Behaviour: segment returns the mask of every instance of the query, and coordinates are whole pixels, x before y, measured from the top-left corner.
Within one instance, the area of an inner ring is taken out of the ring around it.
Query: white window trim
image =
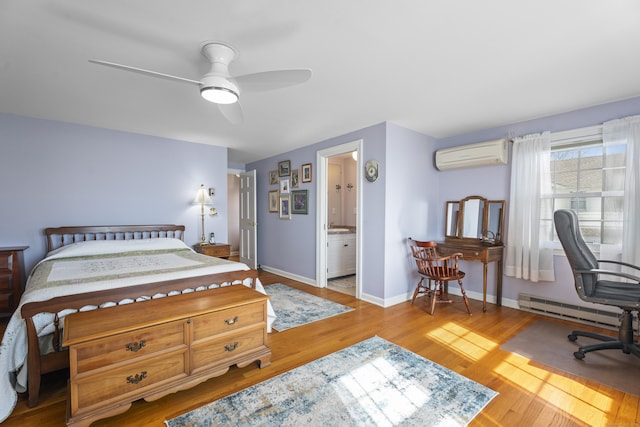
[[[603,138],[603,126],[599,125],[593,126],[551,133],[551,147],[560,147],[564,145],[569,145],[585,141],[591,139],[595,140]]]
[[[591,140],[603,140],[603,125],[595,125],[592,126],[555,132],[551,132],[551,145],[552,149],[584,142]],[[557,241],[554,247],[554,255],[565,256],[565,254],[560,245]]]

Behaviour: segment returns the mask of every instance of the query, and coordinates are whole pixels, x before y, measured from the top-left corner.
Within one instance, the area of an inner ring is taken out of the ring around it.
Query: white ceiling
[[[1,0],[0,5],[0,112],[43,118],[229,147],[229,162],[248,163],[388,120],[438,139],[640,95],[640,2],[633,0],[459,0],[455,1],[415,0],[182,0]],[[288,68],[311,68],[314,74],[308,83],[270,92],[240,94],[246,120],[240,126],[227,123],[215,105],[201,99],[197,86],[131,73],[89,63],[88,59],[104,60],[198,80],[209,69],[199,50],[201,42],[218,39],[234,45],[241,54],[230,66],[233,75]]]

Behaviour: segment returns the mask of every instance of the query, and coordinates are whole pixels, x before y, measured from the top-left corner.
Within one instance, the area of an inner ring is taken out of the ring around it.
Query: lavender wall
[[[384,293],[386,305],[404,301],[408,293],[413,293],[417,279],[414,262],[411,258],[407,240],[409,237],[420,240],[430,240],[436,238],[438,229],[436,213],[440,208],[435,201],[439,192],[438,175],[431,163],[431,154],[435,148],[435,139],[405,128],[389,123],[387,127],[386,144],[386,168],[385,237],[384,245],[385,251]]]
[[[362,182],[363,217],[361,259],[364,298],[385,305],[402,301],[415,285],[411,264],[407,257],[406,238],[439,239],[443,237],[445,202],[475,194],[508,202],[510,165],[440,172],[434,168],[432,159],[435,149],[547,130],[558,131],[594,125],[608,120],[640,113],[640,98],[627,100],[438,140],[390,123],[383,123],[310,145],[294,151],[247,165],[246,170],[256,169],[258,209],[258,263],[311,282],[316,278],[316,151],[363,139],[362,162],[372,159],[380,161],[380,178],[374,183]],[[30,245],[25,257],[28,269],[44,255],[45,246],[43,231],[44,227],[68,225],[152,223],[181,223],[187,226],[186,242],[191,244],[200,240],[200,209],[190,205],[199,184],[216,188],[214,202],[220,215],[206,218],[206,233],[215,232],[219,241],[227,240],[228,225],[227,194],[227,152],[224,148],[10,115],[0,114],[0,179],[2,183],[2,208],[0,212],[0,245]],[[300,184],[300,188],[309,190],[309,215],[292,215],[291,220],[281,220],[276,213],[268,213],[267,193],[279,187],[269,184],[268,174],[282,160],[291,160],[291,168],[298,169],[305,163],[313,163],[313,182]],[[556,282],[536,283],[504,277],[504,299],[515,301],[520,293],[551,295],[564,300],[577,302],[569,269],[564,257],[556,257]],[[482,271],[480,263],[467,263],[466,289],[477,296],[482,292]],[[491,267],[489,281],[494,284],[494,271]],[[490,286],[488,292],[493,295],[496,291]]]
[[[362,186],[362,244],[361,251],[362,273],[361,278],[363,298],[384,305],[391,301],[404,301],[408,292],[413,290],[412,267],[407,258],[406,238],[415,234],[425,236],[435,223],[435,214],[430,208],[435,187],[426,184],[436,177],[435,172],[426,159],[431,156],[434,139],[390,123],[383,123],[289,152],[283,155],[247,165],[247,170],[256,168],[258,179],[258,260],[264,266],[305,278],[309,282],[315,282],[316,242],[316,217],[315,206],[317,182],[316,151],[358,140],[363,139],[362,164],[369,160],[377,160],[379,164],[379,179],[373,183],[364,180]],[[305,163],[313,163],[314,172],[313,183],[301,184],[301,188],[310,190],[310,215],[293,215],[291,220],[280,220],[277,214],[267,212],[267,191],[278,188],[268,184],[268,171],[276,168],[278,161],[291,160],[294,169]]]
[[[213,199],[219,213],[217,217],[205,217],[206,233],[213,232],[223,242],[227,235],[227,149],[187,142],[4,114],[0,114],[0,181],[2,185],[2,207],[0,211],[0,245],[27,245],[31,247],[24,253],[27,270],[45,255],[44,228],[67,225],[104,225],[158,223],[171,223],[184,224],[187,230],[185,240],[190,245],[200,240],[200,208],[191,205],[200,184],[217,189]]]
[[[438,148],[448,147],[489,140],[503,138],[509,135],[517,136],[549,130],[553,132],[573,129],[601,124],[606,121],[627,116],[640,114],[640,97],[632,99],[601,105],[557,115],[484,130],[444,139],[438,140]],[[441,191],[437,196],[437,205],[443,208],[437,210],[438,224],[444,224],[444,205],[447,200],[460,199],[470,195],[479,195],[492,199],[503,199],[507,201],[507,212],[509,208],[509,185],[511,169],[510,165],[438,172]],[[517,300],[520,293],[547,296],[574,303],[580,302],[575,292],[573,279],[565,256],[556,256],[554,260],[556,280],[552,282],[533,282],[507,277],[503,277],[503,299]],[[468,262],[463,268],[467,273],[465,281],[465,289],[476,292],[482,293],[482,273],[481,264]],[[495,283],[494,269],[490,268],[489,286],[488,293],[495,294],[495,289],[491,284]],[[439,236],[443,238],[444,226],[439,227]]]
[[[316,281],[316,199],[317,177],[316,152],[319,150],[362,139],[363,143],[362,157],[364,161],[371,159],[382,160],[385,155],[385,124],[380,124],[301,148],[294,151],[246,165],[247,170],[255,169],[257,174],[258,224],[258,261],[261,265],[297,276],[309,282]],[[383,298],[383,284],[381,280],[384,270],[384,233],[385,167],[382,161],[381,170],[381,178],[374,184],[363,185],[363,209],[364,213],[363,258],[368,264],[363,268],[362,281],[366,292],[370,292],[378,297]],[[300,189],[309,189],[309,215],[292,215],[291,220],[280,220],[278,213],[268,213],[267,195],[269,190],[277,190],[278,186],[269,184],[269,171],[277,169],[278,161],[291,160],[291,169],[299,169],[302,164],[313,163],[313,178],[311,183],[300,183]]]
[[[315,163],[316,151],[359,139],[364,141],[363,160],[375,159],[380,162],[380,179],[375,183],[363,182],[363,244],[361,256],[363,267],[362,279],[364,298],[385,305],[401,302],[416,284],[406,245],[406,237],[441,240],[444,236],[444,207],[447,200],[461,199],[470,195],[480,195],[492,199],[505,199],[508,208],[510,165],[456,170],[440,172],[432,165],[435,149],[549,130],[559,131],[595,125],[608,120],[640,113],[640,97],[557,115],[438,140],[389,123],[384,123],[248,165],[247,170],[255,168],[258,172],[259,223],[258,242],[258,257],[261,264],[314,281],[315,277],[315,203],[316,175],[313,183],[301,185],[310,190],[311,209],[308,217],[294,214],[291,221],[278,220],[278,215],[267,213],[267,191],[278,187],[268,185],[268,171],[276,168],[279,160],[292,160],[292,169],[309,162]],[[556,281],[535,283],[507,277],[503,277],[503,303],[515,306],[519,294],[548,295],[570,302],[580,302],[575,294],[571,273],[564,257],[558,256],[556,260]],[[463,263],[466,272],[465,287],[473,297],[480,298],[482,294],[482,264],[473,262]],[[489,301],[495,296],[495,269],[489,268]]]

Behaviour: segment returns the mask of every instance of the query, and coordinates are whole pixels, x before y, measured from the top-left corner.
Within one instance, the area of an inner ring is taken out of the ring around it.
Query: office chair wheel
[[[568,337],[569,340],[573,342],[577,340],[577,335],[573,334],[569,334]]]
[[[579,360],[583,360],[585,357],[585,353],[581,351],[577,351],[573,353],[575,358]]]

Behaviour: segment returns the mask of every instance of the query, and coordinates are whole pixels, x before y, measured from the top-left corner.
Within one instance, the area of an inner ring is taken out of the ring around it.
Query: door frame
[[[328,202],[327,198],[328,184],[328,158],[338,155],[356,151],[357,155],[356,166],[356,202],[357,206],[356,233],[356,298],[361,300],[361,280],[362,226],[363,222],[362,207],[362,185],[363,181],[362,164],[362,148],[363,140],[359,139],[348,143],[317,151],[316,162],[318,171],[317,176],[318,181],[316,199],[316,240],[317,244],[316,253],[316,286],[323,288],[327,286],[327,210]]]

